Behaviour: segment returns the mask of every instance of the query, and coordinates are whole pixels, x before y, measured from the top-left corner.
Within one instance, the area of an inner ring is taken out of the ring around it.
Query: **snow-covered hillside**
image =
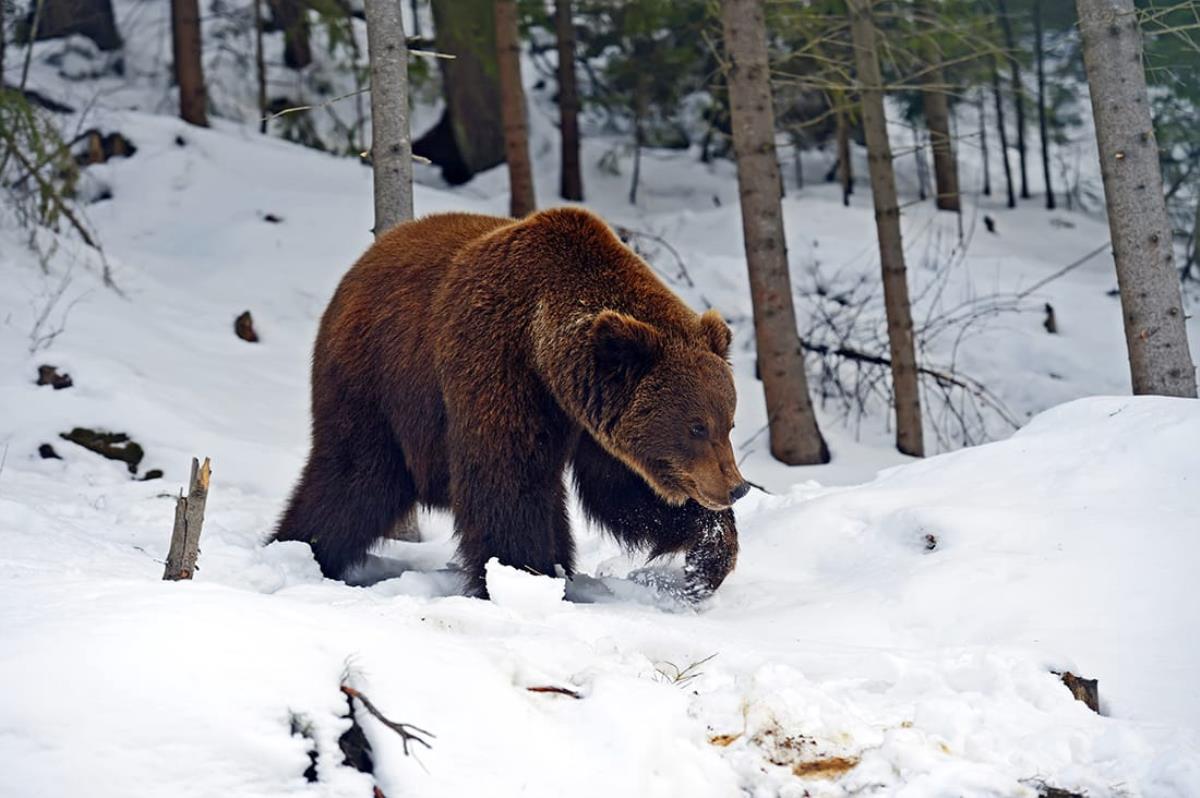
[[[569,585],[498,569],[491,603],[457,596],[448,518],[422,517],[424,543],[388,542],[352,586],[322,579],[306,545],[263,545],[307,450],[308,361],[318,318],[342,273],[371,241],[371,174],[359,164],[258,135],[256,127],[219,120],[207,131],[155,113],[161,51],[138,45],[133,89],[65,79],[52,42],[39,45],[32,85],[83,106],[89,91],[104,90],[85,124],[125,133],[138,153],[87,169],[85,190],[112,197],[86,206],[122,294],[102,287],[92,253],[63,236],[45,274],[9,219],[0,227],[0,796],[367,796],[371,779],[341,764],[347,681],[390,717],[432,731],[431,747],[405,757],[398,737],[374,720],[362,720],[377,757],[375,780],[387,796],[1035,796],[1048,785],[1096,796],[1200,796],[1200,648],[1194,570],[1200,558],[1200,402],[1130,397],[1115,279],[1106,252],[1031,293],[1017,296],[1105,242],[1105,225],[1089,216],[968,199],[961,241],[956,218],[917,203],[904,209],[916,317],[929,323],[924,362],[961,371],[987,387],[1001,410],[985,409],[970,431],[997,441],[914,462],[893,451],[885,396],[867,394],[861,418],[827,396],[819,415],[835,461],[823,467],[785,469],[766,454],[733,168],[682,151],[645,153],[639,206],[627,204],[629,153],[619,154],[620,175],[596,165],[619,141],[594,135],[583,142],[588,205],[622,228],[693,307],[716,306],[733,324],[739,404],[734,440],[746,476],[768,487],[736,505],[742,545],[738,568],[712,600],[691,609],[648,586],[678,579],[677,563],[643,564],[576,520],[582,576]],[[834,186],[790,186],[785,211],[802,330],[832,311],[829,296],[854,295],[866,310],[849,343],[881,347],[873,213],[863,190],[845,210]],[[194,456],[212,456],[214,476],[196,581],[160,582],[176,493]],[[502,168],[452,192],[422,169],[416,210],[501,212],[508,206]],[[163,480],[135,481],[124,468],[58,438],[77,425],[128,433],[147,451],[140,471],[163,469]],[[547,90],[530,84],[539,200],[551,205],[558,177]],[[1054,671],[1099,679],[1103,716],[1074,700]],[[33,384],[42,363],[70,373],[75,385],[61,392]],[[233,336],[233,317],[249,308],[262,341],[249,344]],[[159,20],[145,3],[118,1],[119,14]],[[807,153],[806,173],[821,174],[827,155]],[[1043,329],[1045,303],[1054,305],[1059,332]],[[317,783],[304,779],[315,744]],[[40,445],[51,444],[62,459],[41,459]],[[528,687],[569,688],[579,699]],[[945,433],[939,451],[963,443]],[[964,146],[964,173],[978,165]]]

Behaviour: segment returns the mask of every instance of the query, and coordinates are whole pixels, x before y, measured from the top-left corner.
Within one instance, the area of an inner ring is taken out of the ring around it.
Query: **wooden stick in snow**
[[[211,476],[210,459],[206,458],[202,465],[193,457],[188,492],[186,496],[182,492],[176,501],[174,525],[163,578],[167,580],[190,580],[195,572],[199,549],[199,542]]]
[[[421,736],[437,738],[433,733],[411,724],[393,721],[382,714],[366,696],[356,689],[345,684],[341,684],[341,692],[351,699],[358,699],[369,713],[387,727],[401,736],[404,755],[410,755],[409,742],[418,743],[432,750],[431,744]],[[351,709],[353,712],[353,706],[351,702]]]

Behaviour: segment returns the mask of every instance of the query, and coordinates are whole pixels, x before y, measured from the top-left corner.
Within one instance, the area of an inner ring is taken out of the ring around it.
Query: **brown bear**
[[[737,540],[731,505],[749,489],[736,464],[729,438],[736,394],[727,358],[731,332],[716,311],[694,314],[598,217],[581,209],[545,210],[521,220],[457,213],[434,215],[400,225],[381,236],[344,277],[321,321],[312,362],[312,451],[274,538],[309,542],[324,574],[338,579],[417,505],[451,509],[468,593],[485,596],[484,565],[490,559],[543,574],[572,573],[575,550],[566,507],[565,469],[570,465],[584,512],[626,546],[650,551],[652,557],[683,550],[688,595],[701,598],[719,586],[736,562]]]

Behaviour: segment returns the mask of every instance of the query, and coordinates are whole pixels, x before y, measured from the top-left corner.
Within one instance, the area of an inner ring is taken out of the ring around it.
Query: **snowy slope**
[[[913,463],[892,450],[885,399],[874,396],[864,418],[845,421],[832,399],[819,412],[836,460],[823,468],[786,469],[767,457],[732,164],[699,165],[691,152],[646,152],[638,207],[628,206],[629,153],[616,176],[595,166],[618,139],[585,138],[587,202],[614,223],[663,237],[687,264],[689,287],[669,252],[642,239],[653,264],[694,307],[717,306],[734,324],[739,407],[734,437],[746,474],[772,490],[737,505],[743,547],[737,571],[710,602],[692,611],[644,586],[678,577],[673,563],[644,566],[577,522],[582,577],[566,587],[499,570],[495,603],[456,597],[447,518],[422,517],[426,543],[387,543],[354,587],[322,579],[305,545],[263,546],[307,448],[307,365],[318,317],[341,274],[370,242],[370,173],[360,165],[260,136],[253,127],[220,120],[207,132],[148,111],[170,109],[159,50],[134,47],[138,85],[76,84],[48,59],[62,44],[39,45],[34,85],[83,105],[99,85],[103,95],[85,125],[123,131],[140,148],[134,157],[87,169],[91,189],[106,188],[113,198],[87,206],[124,296],[101,287],[89,252],[63,237],[45,275],[7,218],[0,222],[0,725],[0,796],[368,795],[369,779],[341,765],[336,740],[348,724],[339,685],[346,678],[391,717],[431,730],[433,748],[405,758],[393,733],[366,720],[387,796],[531,795],[642,796],[1035,795],[1042,784],[1106,795],[1200,795],[1200,650],[1194,580],[1200,507],[1200,403],[1130,397],[1112,263],[1103,254],[1027,297],[1011,298],[1104,242],[1106,228],[1093,217],[969,200],[960,244],[955,218],[913,204],[903,214],[918,320],[981,310],[965,337],[953,329],[928,341],[927,363],[956,366],[989,386],[1024,429],[989,415],[986,432],[999,441]],[[834,294],[878,279],[871,208],[863,190],[845,210],[834,186],[789,187],[785,211],[802,330],[828,308],[816,287]],[[196,582],[159,582],[176,492],[194,455],[212,456],[215,471]],[[56,436],[78,425],[130,432],[165,478],[147,483]],[[451,192],[423,169],[417,211],[506,209],[502,168]],[[546,92],[530,92],[539,198],[549,205],[558,177]],[[1051,670],[1099,678],[1104,717],[1075,702]],[[70,372],[76,385],[61,392],[32,384],[42,362]],[[232,318],[250,308],[263,341],[252,346],[232,336]],[[316,740],[319,782],[304,781],[310,743],[289,731],[298,715]],[[118,0],[119,17],[163,25],[159,9]],[[877,345],[881,317],[870,306],[854,344]],[[234,67],[216,65],[228,103],[247,101],[230,86]],[[1043,303],[1054,304],[1061,332],[1049,336],[1041,327]],[[527,686],[570,687],[581,699],[526,691]],[[805,173],[820,175],[826,154],[808,153]],[[53,443],[63,460],[39,459],[41,443]],[[983,214],[995,217],[999,236],[981,230]]]
[[[388,544],[367,588],[322,580],[305,545],[260,546],[300,465],[306,442],[306,362],[317,317],[342,270],[368,242],[369,174],[359,166],[224,126],[201,132],[159,117],[115,113],[109,122],[136,133],[139,154],[95,169],[115,198],[90,207],[128,299],[101,288],[85,263],[63,256],[45,278],[9,232],[0,262],[4,282],[0,398],[7,463],[0,477],[0,684],[0,793],[7,795],[284,794],[362,795],[366,778],[336,764],[345,703],[337,688],[343,671],[387,713],[437,733],[433,749],[405,759],[390,731],[367,725],[380,756],[379,782],[388,795],[559,794],[566,783],[580,795],[884,794],[1034,794],[1036,779],[1097,794],[1186,795],[1200,791],[1200,703],[1189,681],[1200,658],[1192,632],[1200,621],[1192,590],[1200,407],[1194,402],[1124,398],[1084,400],[1041,415],[1013,439],[904,466],[856,488],[821,488],[814,482],[738,504],[744,546],[738,570],[706,608],[683,611],[623,577],[640,565],[580,526],[583,572],[599,579],[572,586],[573,603],[534,599],[507,605],[455,598],[446,519],[425,519],[431,543]],[[743,303],[733,208],[654,215],[694,257],[696,282],[718,305]],[[215,473],[199,576],[194,584],[159,583],[175,491],[193,454],[212,455]],[[122,468],[55,438],[76,424],[128,431],[148,449],[144,468],[165,468],[165,481],[132,482]],[[789,471],[752,452],[745,468],[783,483],[867,473],[896,456],[851,441],[851,432],[827,423],[840,466]],[[46,351],[30,354],[26,334],[42,291],[70,268],[65,329]],[[1089,714],[1050,673],[1053,668],[1099,678],[1109,718]],[[311,722],[319,749],[320,784],[305,786],[306,742],[288,734],[291,712]],[[736,357],[742,401],[739,429],[754,429],[762,413],[747,357]],[[481,202],[421,186],[419,210],[500,207],[502,195]],[[47,360],[72,373],[76,387],[57,392],[31,384],[36,365]],[[798,222],[849,215],[818,198],[788,204]],[[264,341],[252,346],[232,337],[231,318],[249,306]],[[1097,269],[1073,277],[1081,307],[1109,277]],[[1031,247],[1007,258],[1035,278],[1040,264]],[[581,701],[524,691],[536,685],[570,686]],[[712,655],[695,679],[673,685],[669,676]],[[34,451],[52,441],[65,460],[39,460]],[[1104,380],[1103,360],[1079,379]],[[1095,345],[1094,327],[1069,345]],[[1119,353],[1108,368],[1118,383]]]

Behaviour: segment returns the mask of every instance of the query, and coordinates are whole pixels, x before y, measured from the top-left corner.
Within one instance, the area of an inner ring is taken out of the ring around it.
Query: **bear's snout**
[[[694,464],[690,472],[691,482],[690,497],[708,509],[718,511],[727,509],[736,501],[748,492],[749,487],[737,467],[732,450],[728,445],[715,444],[710,451],[711,455]]]

